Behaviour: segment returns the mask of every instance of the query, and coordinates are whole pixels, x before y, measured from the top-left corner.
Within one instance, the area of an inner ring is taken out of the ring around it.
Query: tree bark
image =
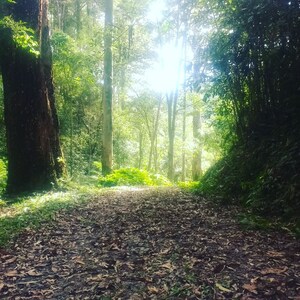
[[[62,154],[59,141],[58,120],[55,106],[54,91],[52,77],[52,59],[49,38],[49,31],[47,15],[48,4],[47,0],[20,0],[10,6],[10,13],[16,21],[26,22],[27,26],[35,30],[40,49],[40,55],[36,56],[15,45],[11,30],[7,28],[2,34],[3,50],[0,54],[0,60],[4,91],[4,110],[7,140],[8,162],[8,173],[7,192],[16,193],[41,189],[50,188],[63,173]]]
[[[202,175],[202,155],[201,134],[201,115],[199,110],[194,110],[193,115],[193,135],[195,146],[192,163],[192,177],[194,181],[198,181]]]
[[[113,74],[112,69],[112,40],[113,18],[113,0],[104,0],[105,8],[105,25],[104,48],[104,81],[103,104],[103,132],[102,165],[102,171],[103,175],[111,174],[112,169],[113,147],[113,137],[112,133],[113,129],[112,120],[112,98],[113,94],[112,83],[112,78]]]
[[[176,90],[168,95],[167,96],[168,121],[168,136],[169,140],[168,149],[168,177],[170,181],[174,181],[175,177],[174,164],[174,146],[175,138],[176,120],[177,112],[178,90],[178,86],[177,84]]]
[[[156,158],[155,156],[156,148],[155,150],[156,145],[158,129],[159,125],[160,111],[161,111],[162,97],[160,96],[158,104],[158,106],[153,126],[153,130],[150,129],[150,125],[148,125],[148,128],[150,140],[150,150],[148,166],[148,171],[151,171],[152,167],[152,159],[153,157],[154,165],[154,169],[156,168],[155,165]]]

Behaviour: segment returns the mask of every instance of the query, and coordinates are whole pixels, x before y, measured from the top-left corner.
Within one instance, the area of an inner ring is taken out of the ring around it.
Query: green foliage
[[[199,182],[191,181],[186,181],[184,182],[179,182],[178,181],[177,186],[180,188],[187,191],[194,192],[198,191],[199,187]]]
[[[164,185],[166,186],[171,185],[167,179],[161,175],[156,175],[150,174],[144,170],[140,170],[136,168],[124,168],[113,171],[113,173],[104,177],[100,177],[99,180],[100,185],[107,187],[118,186],[137,186],[142,185],[151,186]]]
[[[54,33],[51,40],[53,48],[53,66],[57,108],[60,121],[61,134],[61,138],[68,169],[70,176],[79,176],[90,173],[92,169],[92,162],[100,157],[101,130],[100,126],[101,114],[100,106],[101,90],[101,85],[97,82],[99,74],[100,64],[101,59],[95,49],[90,42],[83,40],[77,41],[64,32],[59,31]],[[81,51],[83,46],[86,51]]]
[[[254,145],[245,147],[245,145],[236,146],[227,155],[208,170],[202,179],[200,185],[199,190],[204,193],[211,195],[220,197],[221,201],[241,203],[255,214],[262,215],[266,217],[276,216],[286,220],[296,220],[300,213],[300,204],[298,200],[300,195],[300,183],[298,170],[300,166],[299,159],[299,142],[292,141],[288,144],[279,141],[274,144],[262,143],[261,146]]]
[[[40,52],[39,51],[39,45],[34,34],[34,30],[28,27],[26,23],[21,21],[17,22],[13,20],[14,19],[10,16],[5,16],[4,18],[0,20],[0,28],[9,29],[12,31],[13,39],[17,47],[21,48],[36,56],[39,56]],[[13,3],[12,1],[9,2]]]
[[[1,159],[0,160],[0,193],[4,191],[6,186],[7,176],[7,165],[5,161]]]
[[[218,98],[213,99],[213,113],[212,124],[222,141],[221,145],[224,157],[208,170],[201,181],[199,190],[207,194],[217,196],[225,202],[234,202],[243,204],[253,214],[265,217],[277,217],[294,222],[300,214],[300,205],[299,201],[300,191],[299,176],[300,160],[299,127],[299,73],[297,69],[299,65],[299,5],[298,1],[259,1],[233,0],[227,3],[219,1],[212,1],[215,5],[213,9],[218,17],[215,29],[209,43],[210,56],[215,72],[213,92]],[[248,223],[258,223],[251,219]]]

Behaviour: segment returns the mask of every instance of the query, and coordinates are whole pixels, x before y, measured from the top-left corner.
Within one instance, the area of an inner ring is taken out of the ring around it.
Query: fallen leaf
[[[250,280],[251,284],[255,284],[260,277],[256,277]]]
[[[43,274],[36,272],[33,268],[32,270],[30,270],[26,273],[30,276],[40,276]]]
[[[104,268],[108,268],[110,266],[105,262],[99,262],[99,266]]]
[[[156,287],[148,287],[149,292],[156,294],[160,292],[159,291]]]
[[[85,263],[81,258],[80,256],[76,256],[71,259],[73,260],[77,263],[83,265],[85,265]]]
[[[167,248],[167,249],[160,251],[160,254],[166,254],[170,252],[171,248]]]
[[[9,260],[5,261],[5,264],[9,264],[15,262],[17,258],[16,257],[12,257],[14,258],[8,259]]]
[[[283,257],[284,255],[284,253],[282,252],[272,251],[268,251],[267,254],[269,257]]]
[[[171,262],[168,262],[164,264],[163,263],[162,267],[165,268],[169,270],[173,270],[173,267]]]
[[[6,286],[2,283],[0,283],[0,291]]]
[[[278,275],[283,273],[287,271],[288,269],[288,267],[284,267],[283,269],[275,268],[268,268],[261,271],[261,274],[265,275],[270,274],[276,274]]]
[[[222,291],[226,292],[230,292],[232,291],[222,286],[221,284],[217,283],[216,282],[216,287]]]
[[[257,294],[257,290],[256,292],[257,286],[254,284],[244,284],[242,287],[248,291],[252,293]]]
[[[10,270],[12,271],[7,271],[9,272],[5,273],[5,276],[9,277],[13,277],[21,275],[19,274],[18,273],[16,270]]]
[[[118,246],[118,245],[114,243],[110,246],[111,250],[113,250],[117,251],[121,250]]]

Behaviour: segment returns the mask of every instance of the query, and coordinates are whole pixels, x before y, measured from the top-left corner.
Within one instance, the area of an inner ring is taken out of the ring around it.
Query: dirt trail
[[[0,264],[0,299],[237,299],[300,299],[300,243],[284,233],[248,231],[243,230],[235,220],[236,209],[230,208],[215,207],[209,202],[196,196],[183,193],[175,189],[152,189],[119,189],[93,199],[85,206],[72,211],[57,214],[56,221],[35,232],[27,232],[18,238],[12,248],[1,253]]]

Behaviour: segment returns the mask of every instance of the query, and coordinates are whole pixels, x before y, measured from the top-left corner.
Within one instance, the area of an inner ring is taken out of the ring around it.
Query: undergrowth
[[[5,190],[7,178],[7,163],[2,159],[0,159],[0,193],[1,193]]]
[[[265,141],[259,145],[248,146],[242,145],[233,148],[227,155],[208,170],[202,179],[198,190],[205,195],[216,197],[222,202],[240,204],[244,206],[249,213],[247,218],[243,218],[249,223],[271,223],[282,222],[289,223],[297,235],[300,234],[300,177],[299,173],[300,167],[299,141],[295,140],[288,140],[269,143]],[[262,219],[267,221],[259,222],[255,222],[257,219],[261,221]]]
[[[122,169],[115,170],[110,174],[104,177],[102,176],[99,177],[99,184],[104,187],[121,186],[172,186],[171,182],[163,176],[158,174],[152,174],[146,171],[135,168],[120,168]]]
[[[180,188],[185,191],[192,192],[192,193],[196,193],[198,191],[199,187],[199,182],[193,181],[186,181],[184,182],[179,182],[178,181],[177,186]]]

